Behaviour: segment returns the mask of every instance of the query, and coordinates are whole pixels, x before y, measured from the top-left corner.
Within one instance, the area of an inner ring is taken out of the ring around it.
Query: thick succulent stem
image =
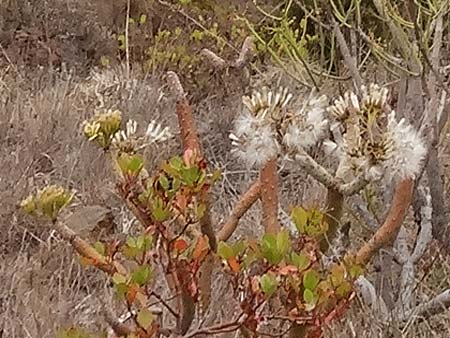
[[[260,170],[261,192],[261,199],[263,211],[263,224],[265,228],[265,233],[277,233],[280,229],[280,225],[278,219],[278,184],[277,161],[276,159],[272,159],[266,163],[264,167]]]
[[[413,179],[405,179],[397,185],[389,212],[384,223],[377,231],[368,242],[363,245],[356,254],[356,264],[366,265],[378,251],[384,246],[393,241],[396,237],[404,220],[412,199],[413,189]]]
[[[173,93],[177,100],[176,109],[182,144],[184,152],[190,150],[194,152],[196,156],[201,157],[202,151],[197,129],[193,114],[193,111],[178,77],[176,73],[172,72],[168,72],[168,81]],[[198,286],[201,297],[201,301],[203,309],[209,307],[211,290],[211,281],[213,269],[213,260],[210,253],[205,259],[199,270],[199,277]],[[195,303],[185,286],[182,286],[181,295],[181,302],[179,310],[180,316],[178,322],[178,331],[183,334],[187,332],[193,320],[195,311]],[[208,238],[210,248],[213,252],[217,250],[217,239],[212,224],[210,210],[210,203],[209,194],[205,194],[201,197],[202,203],[206,205],[206,210],[199,222],[201,232]]]
[[[260,197],[261,189],[262,185],[260,180],[253,183],[245,193],[244,193],[236,204],[234,209],[231,214],[223,225],[217,236],[218,241],[225,241],[229,239],[232,235],[237,227],[238,223],[240,219],[245,213]]]

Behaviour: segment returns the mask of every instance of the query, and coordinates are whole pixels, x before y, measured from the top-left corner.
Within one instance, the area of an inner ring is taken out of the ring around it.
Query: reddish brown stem
[[[380,227],[370,240],[360,248],[356,255],[356,264],[366,265],[378,251],[379,249],[393,241],[396,237],[404,220],[412,199],[413,189],[413,181],[410,179],[405,179],[397,185],[392,202],[392,204],[384,224]]]
[[[177,74],[171,71],[167,73],[167,79],[170,87],[173,93],[177,100],[176,109],[183,147],[184,150],[190,149],[194,151],[199,155],[201,155],[201,151],[199,139],[191,105],[190,105],[183,88],[181,84]]]
[[[183,148],[184,152],[190,150],[194,152],[196,157],[202,157],[202,151],[195,120],[193,116],[193,110],[188,100],[176,72],[168,72],[168,82],[177,100],[176,110]],[[181,294],[178,311],[180,315],[177,325],[178,333],[185,334],[189,328],[193,320],[195,312],[195,303],[187,288],[187,285],[179,285]],[[213,267],[213,260],[211,255],[208,255],[200,268],[198,284],[199,291],[203,296],[201,300],[204,310],[209,306],[211,290],[211,279]],[[205,193],[200,199],[206,205],[206,210],[203,217],[199,220],[201,232],[207,236],[211,250],[216,252],[217,248],[217,242],[211,219],[209,194]],[[183,271],[175,271],[175,282],[181,278]]]
[[[278,221],[278,185],[277,162],[276,158],[268,161],[265,166],[261,169],[260,173],[261,189],[261,199],[263,211],[263,222],[265,229],[266,233],[276,233],[280,230],[280,225]]]
[[[234,209],[231,214],[227,220],[223,225],[217,236],[218,241],[227,241],[232,235],[236,229],[240,219],[247,211],[257,200],[260,196],[261,190],[262,185],[260,180],[253,183],[245,193],[244,193],[236,204]]]
[[[71,229],[64,224],[60,222],[53,223],[53,227],[65,240],[69,242],[78,253],[83,257],[91,260],[93,265],[99,269],[111,275],[117,272],[124,274],[126,274],[126,270],[120,263],[116,262],[111,262],[107,260],[105,256],[101,255],[98,251],[87,242],[80,237]]]

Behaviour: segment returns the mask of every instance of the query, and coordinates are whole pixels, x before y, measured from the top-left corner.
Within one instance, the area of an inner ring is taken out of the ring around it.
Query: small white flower
[[[129,120],[126,125],[126,133],[128,137],[132,137],[131,136],[136,134],[137,128],[137,122],[134,120]]]
[[[293,96],[291,93],[289,93],[287,88],[280,87],[275,93],[269,91],[267,87],[263,87],[261,92],[257,91],[253,93],[251,97],[245,96],[243,98],[243,103],[248,110],[252,115],[261,117],[262,118],[272,117],[272,116],[285,108]]]
[[[384,108],[387,102],[388,93],[388,89],[383,87],[383,89],[376,84],[370,84],[369,87],[364,86],[363,85],[361,89],[362,93],[361,106],[364,107],[371,106],[375,106],[380,108]]]
[[[168,127],[162,128],[161,124],[157,124],[155,120],[152,120],[149,124],[145,133],[146,141],[149,143],[161,142],[165,141],[169,139],[173,136],[170,132]]]
[[[122,151],[128,152],[132,152],[143,148],[153,143],[166,141],[168,139],[172,137],[168,127],[162,128],[161,124],[156,123],[153,119],[149,124],[146,131],[144,135],[142,136],[137,135],[138,126],[136,120],[129,120],[126,125],[125,132],[124,130],[120,130],[114,134],[113,141],[113,145],[118,149]]]

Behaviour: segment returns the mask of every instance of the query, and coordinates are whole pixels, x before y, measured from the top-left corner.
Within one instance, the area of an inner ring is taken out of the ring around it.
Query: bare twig
[[[415,276],[415,267],[409,250],[407,244],[407,235],[405,229],[401,227],[396,241],[396,245],[398,253],[398,258],[403,265],[401,270],[400,281],[399,295],[396,307],[398,312],[403,312],[407,311],[411,308],[412,304],[412,294],[414,286]]]
[[[238,330],[242,325],[242,320],[244,317],[243,313],[235,319],[225,323],[213,325],[208,327],[201,328],[194,330],[183,336],[183,338],[192,338],[197,337],[201,335],[212,335],[222,333],[230,332]]]
[[[407,62],[409,69],[415,72],[420,73],[421,69],[420,62],[417,55],[416,56],[414,52],[412,47],[414,44],[408,38],[407,34],[400,28],[396,24],[389,14],[386,13],[385,3],[381,0],[373,0],[373,3],[375,6],[379,15],[386,21],[391,34],[403,58]]]
[[[244,41],[239,55],[238,57],[235,61],[231,66],[235,68],[239,69],[246,65],[249,61],[252,55],[253,51],[253,40],[251,37],[247,37]]]
[[[402,319],[407,322],[412,316],[419,317],[426,319],[435,315],[443,312],[447,310],[450,306],[450,290],[447,290],[439,294],[429,301],[422,304],[418,306],[414,309],[406,312]]]
[[[322,166],[315,161],[309,154],[304,151],[297,153],[295,158],[306,172],[329,189],[333,189],[339,192],[345,196],[349,196],[354,194],[360,191],[367,183],[363,176],[360,176],[356,178],[351,182],[343,184],[341,180],[335,177],[330,173]]]
[[[415,264],[422,257],[429,245],[432,239],[432,210],[431,197],[429,189],[424,189],[425,200],[425,204],[421,207],[421,225],[419,233],[417,237],[416,242],[412,256],[412,260]]]
[[[130,0],[127,0],[126,18],[125,23],[125,43],[126,63],[126,69],[127,81],[130,77],[130,58],[129,39],[129,31],[130,11]]]
[[[320,246],[322,252],[326,252],[330,245],[333,241],[337,234],[341,224],[341,220],[343,211],[344,196],[338,191],[334,189],[329,188],[327,192],[327,199],[326,203],[327,207],[327,211],[325,215],[325,218],[328,225],[328,229],[324,237],[321,241]]]
[[[209,61],[216,70],[222,70],[229,67],[231,68],[240,69],[244,67],[250,60],[253,52],[253,40],[251,37],[247,37],[244,41],[240,52],[238,57],[233,61],[227,61],[210,50],[206,48],[202,49],[201,54],[204,57]]]
[[[357,214],[371,230],[375,230],[379,228],[379,224],[377,220],[372,216],[367,208],[366,204],[359,195],[356,194],[352,196],[350,200],[350,204],[351,210],[354,210]]]
[[[260,196],[261,188],[261,182],[262,181],[258,180],[253,183],[245,193],[244,193],[236,204],[231,214],[226,221],[222,226],[221,230],[218,232],[217,237],[218,241],[225,241],[229,239],[235,230],[237,226],[240,219],[251,206],[257,201]]]
[[[382,298],[377,295],[375,288],[372,283],[363,276],[361,276],[356,280],[356,285],[362,297],[363,301],[366,305],[371,307],[374,312],[380,314],[382,320],[388,320],[389,316],[387,307]]]
[[[132,331],[130,327],[115,317],[111,310],[107,307],[104,307],[103,313],[105,320],[111,328],[114,333],[117,337],[121,337],[125,336],[126,337],[132,333]]]
[[[355,82],[356,91],[359,92],[362,85],[363,81],[358,69],[356,57],[351,55],[350,49],[347,44],[337,21],[332,17],[333,29],[336,36],[337,41],[345,63],[351,73],[353,78]]]

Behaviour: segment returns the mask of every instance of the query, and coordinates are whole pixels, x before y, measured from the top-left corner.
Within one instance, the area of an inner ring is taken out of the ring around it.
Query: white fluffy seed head
[[[235,120],[235,127],[234,132],[229,136],[232,142],[233,149],[232,152],[239,158],[245,162],[248,167],[261,167],[268,161],[278,155],[280,148],[271,125],[267,121],[260,117],[253,116],[249,114],[244,113]]]
[[[426,147],[415,129],[404,120],[396,121],[395,112],[390,110],[387,103],[388,90],[372,83],[367,87],[363,86],[361,91],[362,95],[360,101],[354,93],[347,92],[343,97],[338,98],[328,110],[334,119],[332,126],[343,129],[343,140],[336,143],[327,142],[327,150],[331,153],[337,154],[340,161],[339,170],[340,176],[349,179],[357,175],[364,175],[367,180],[374,181],[385,179],[396,179],[414,178],[420,170],[421,163],[426,155]]]
[[[417,131],[403,119],[397,121],[395,117],[395,111],[392,111],[389,115],[387,130],[387,135],[391,138],[392,144],[392,149],[386,162],[385,166],[387,171],[396,179],[414,178],[420,171],[422,163],[426,156],[427,150],[424,142]]]
[[[250,166],[260,166],[280,154],[282,149],[288,155],[301,150],[308,150],[322,139],[328,125],[326,115],[327,100],[326,96],[315,97],[307,100],[300,109],[292,109],[290,103],[294,96],[285,88],[281,87],[273,92],[264,87],[260,92],[256,92],[249,96],[243,97],[244,110],[235,121],[234,129],[230,137],[234,152]]]
[[[301,109],[296,111],[289,122],[283,137],[283,143],[291,151],[309,150],[313,146],[321,139],[328,125],[328,122],[325,116],[327,101],[326,96],[320,96],[320,97],[309,100]]]

